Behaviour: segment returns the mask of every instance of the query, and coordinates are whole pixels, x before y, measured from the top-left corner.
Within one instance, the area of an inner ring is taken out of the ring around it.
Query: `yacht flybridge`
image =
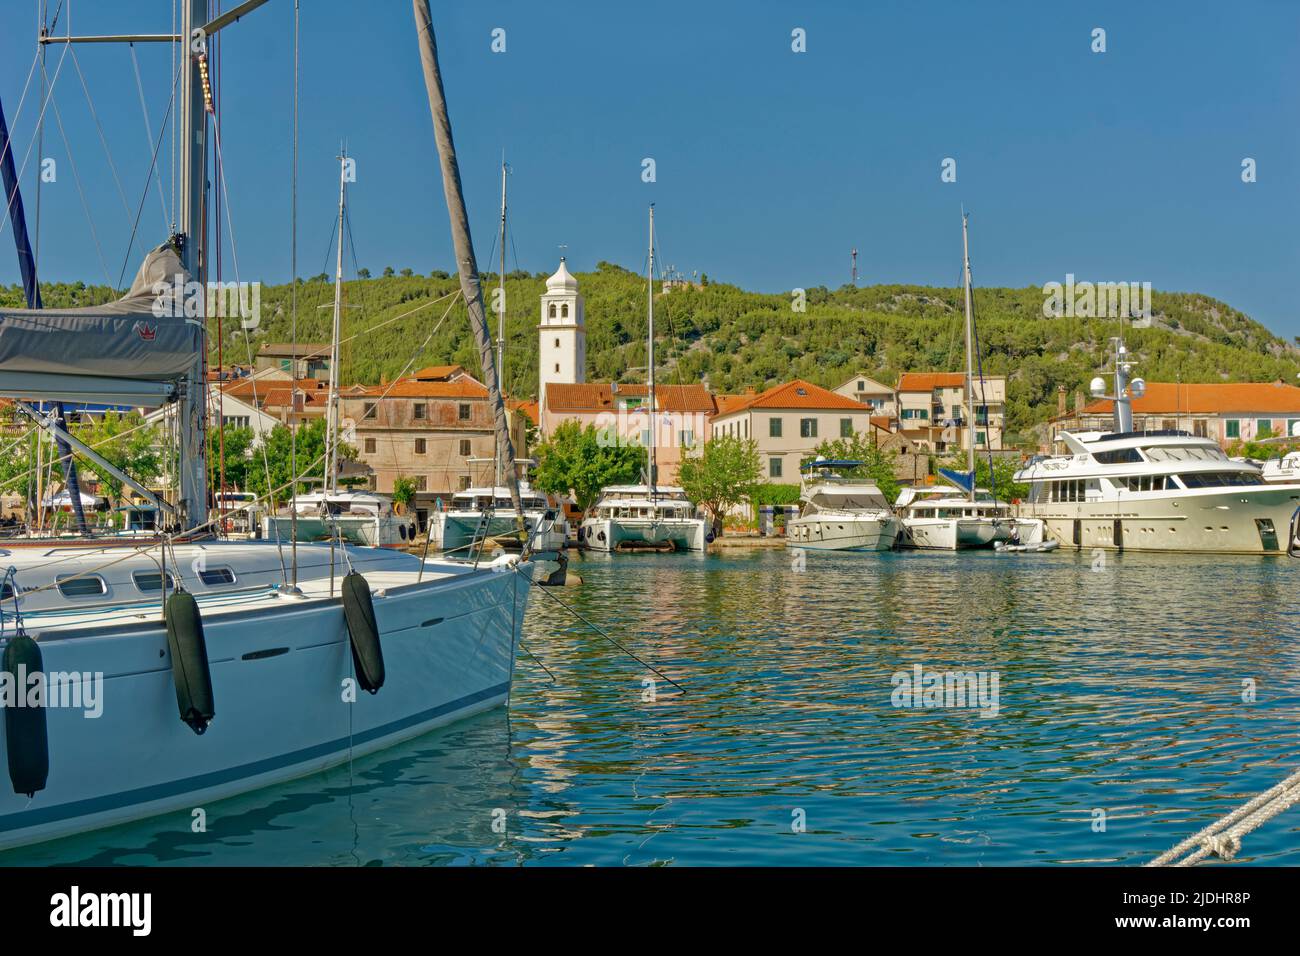
[[[802,466],[801,514],[786,524],[787,546],[812,550],[878,551],[891,549],[898,538],[900,523],[879,487],[871,480],[846,476],[841,473],[861,466],[863,462],[852,460],[830,460],[819,458]]]
[[[231,541],[211,538],[205,452],[205,324],[182,301],[160,301],[154,288],[199,288],[201,317],[204,272],[207,145],[214,126],[202,42],[253,11],[257,4],[241,4],[241,17],[211,17],[207,0],[181,0],[177,234],[147,257],[128,296],[115,303],[78,310],[40,310],[35,266],[24,228],[15,228],[29,309],[0,311],[0,395],[13,398],[40,426],[104,468],[109,466],[28,401],[77,401],[157,407],[176,401],[175,495],[158,496],[118,468],[111,471],[162,511],[166,531],[153,538],[28,542],[9,538],[0,554],[0,641],[7,687],[46,680],[44,696],[0,709],[0,781],[0,847],[30,843],[197,805],[331,767],[508,700],[516,645],[532,584],[533,555],[528,551],[477,566],[352,545]],[[461,284],[505,454],[512,457],[451,137],[427,1],[415,0],[416,26]],[[318,462],[302,464],[301,482]]]
[[[647,355],[648,359],[648,401],[645,407],[649,434],[647,481],[645,485],[622,485],[605,487],[591,514],[582,521],[579,531],[579,543],[587,548],[600,551],[638,550],[679,550],[702,551],[714,539],[707,523],[680,487],[657,486],[657,444],[658,422],[655,380],[654,287],[654,207],[652,203],[649,212],[648,305]]]
[[[1114,395],[1105,395],[1105,379],[1093,379],[1092,394],[1114,401],[1114,432],[1062,432],[1058,437],[1068,453],[1033,460],[1015,476],[1017,481],[1030,483],[1031,491],[1023,512],[1043,519],[1052,537],[1081,549],[1270,553],[1286,551],[1292,516],[1300,503],[1300,484],[1293,481],[1266,482],[1259,469],[1250,463],[1230,460],[1214,440],[1179,430],[1139,431],[1133,429],[1131,400],[1144,394],[1144,382],[1128,376],[1134,365],[1119,337],[1114,342]]]
[[[583,520],[579,534],[580,543],[590,549],[600,551],[647,549],[702,551],[712,539],[706,519],[697,515],[695,507],[680,487],[643,485],[606,486],[591,515]]]

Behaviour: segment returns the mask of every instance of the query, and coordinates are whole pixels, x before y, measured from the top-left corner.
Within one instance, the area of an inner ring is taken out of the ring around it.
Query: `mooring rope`
[[[1146,864],[1150,867],[1171,865],[1183,867],[1195,865],[1212,854],[1227,862],[1233,860],[1240,850],[1243,837],[1300,801],[1300,770]]]

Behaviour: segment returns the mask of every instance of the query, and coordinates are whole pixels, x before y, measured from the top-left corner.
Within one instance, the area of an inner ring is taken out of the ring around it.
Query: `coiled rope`
[[[1300,770],[1276,785],[1146,864],[1150,867],[1171,865],[1183,867],[1197,864],[1212,854],[1227,862],[1233,860],[1240,850],[1243,837],[1300,801]]]

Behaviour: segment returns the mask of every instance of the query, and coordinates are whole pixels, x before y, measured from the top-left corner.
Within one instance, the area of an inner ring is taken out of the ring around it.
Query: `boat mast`
[[[973,318],[971,276],[968,246],[968,214],[962,211],[964,296],[965,312],[965,342],[967,366],[966,373],[966,398],[968,425],[968,467],[970,474],[970,483],[969,495],[972,503],[976,500],[975,463],[975,432],[974,415],[975,405],[973,393],[973,356],[972,333]]]
[[[487,325],[465,203],[442,81],[428,0],[413,0],[413,9],[422,65],[430,107],[461,288],[471,328],[479,353],[485,384],[494,413],[495,427],[503,457],[513,462],[514,456],[489,329]],[[507,482],[516,516],[516,529],[522,544],[528,541],[516,473],[512,467],[507,473]]]
[[[654,262],[654,203],[649,206],[649,252],[647,277],[648,281],[648,394],[650,429],[649,464],[649,497],[652,503],[656,498],[657,458],[657,418],[654,345],[654,293],[653,284]]]
[[[507,217],[507,174],[508,170],[503,154],[501,169],[501,204],[500,227],[500,264],[498,294],[498,329],[496,352],[498,375],[503,387],[504,381],[504,350],[506,309],[505,274],[506,257],[505,252]],[[499,439],[494,436],[495,479],[494,488],[502,485],[504,478],[504,463]],[[493,495],[495,499],[495,489]]]
[[[328,494],[337,493],[338,421],[338,372],[341,332],[342,287],[346,176],[347,161],[346,150],[342,148],[340,156],[340,172],[338,218],[338,241],[334,295],[326,443],[326,478],[323,490]]]
[[[192,279],[206,292],[206,276],[204,271],[207,129],[205,96],[201,66],[206,70],[207,33],[202,28],[209,24],[208,0],[185,0],[181,6],[181,106],[180,211],[177,240],[179,258]],[[178,407],[179,471],[179,500],[182,530],[188,530],[207,522],[206,423],[207,411],[205,399],[206,324],[201,326],[201,343],[181,388]],[[206,295],[199,314],[206,316]]]

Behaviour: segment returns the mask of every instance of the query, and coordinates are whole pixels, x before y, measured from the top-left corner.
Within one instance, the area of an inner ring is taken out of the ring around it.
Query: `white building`
[[[562,257],[557,272],[547,280],[547,291],[541,296],[541,319],[539,327],[539,399],[545,411],[547,384],[576,384],[585,382],[586,355],[585,350],[584,300],[578,289],[577,279],[568,271],[566,263]]]

